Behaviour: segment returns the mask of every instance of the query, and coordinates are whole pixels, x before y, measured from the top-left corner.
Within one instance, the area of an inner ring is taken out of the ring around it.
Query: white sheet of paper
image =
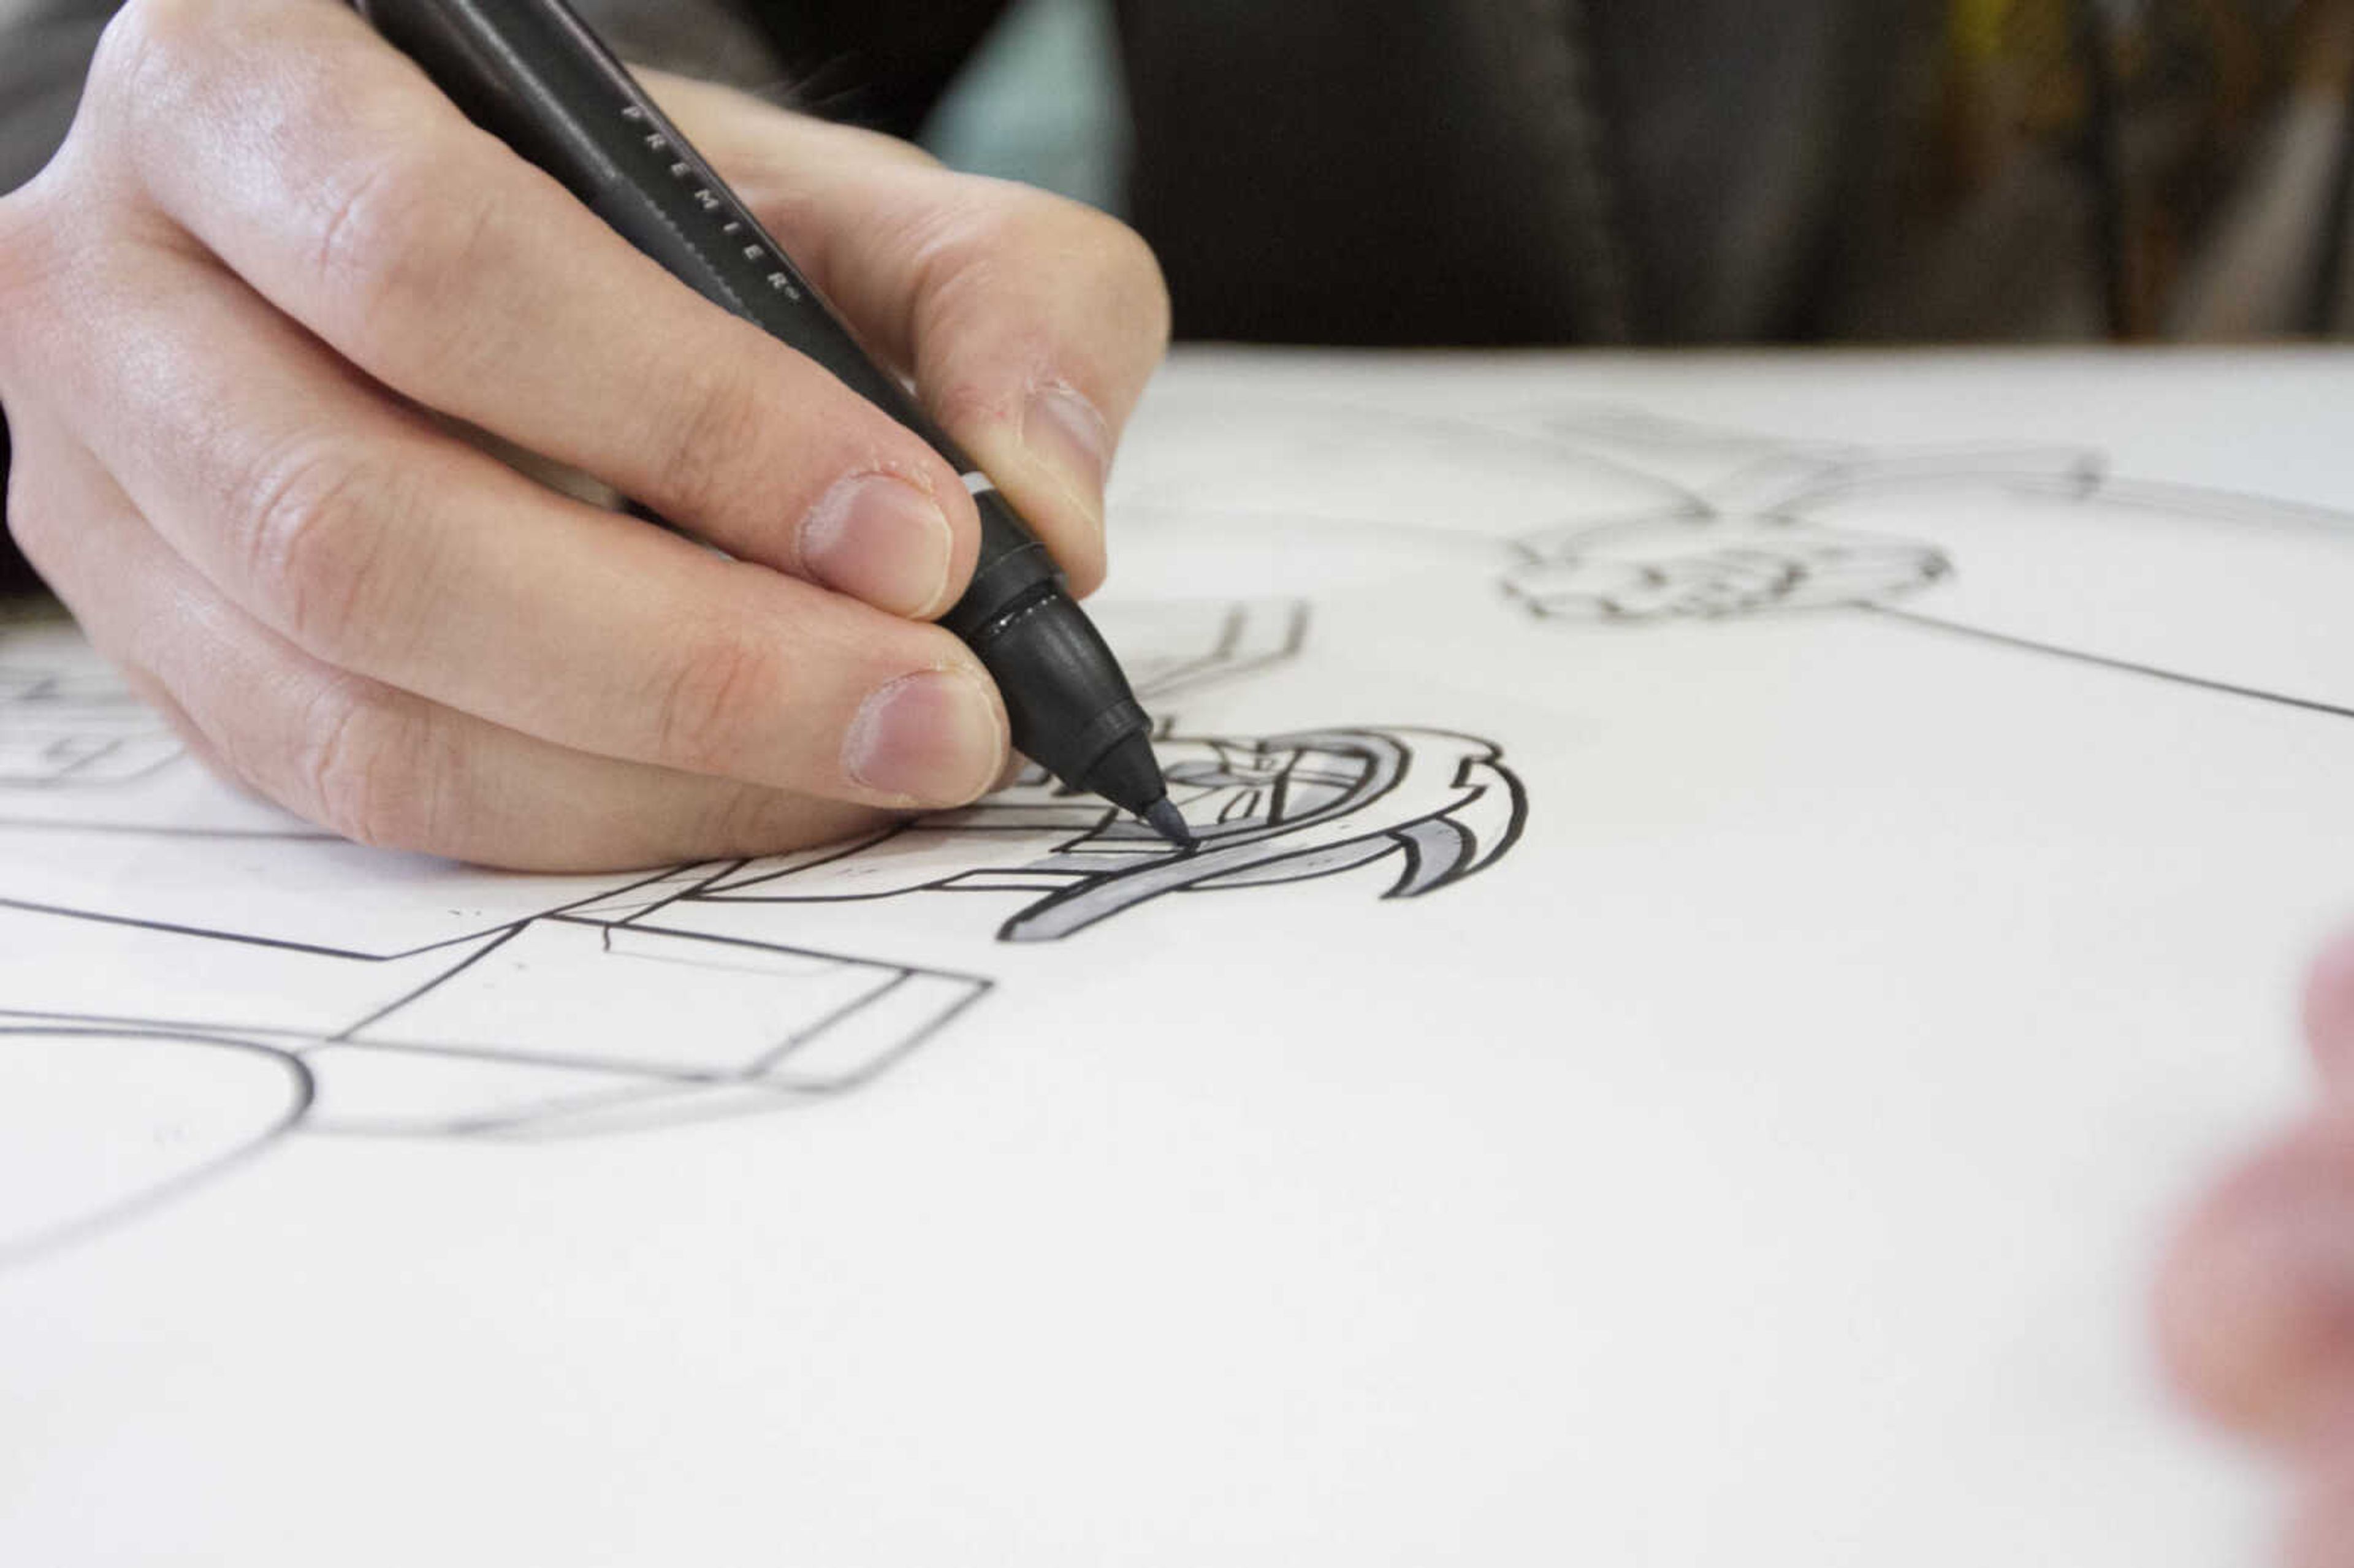
[[[1116,588],[1101,617],[1167,729],[1163,758],[1208,847],[1190,860],[1044,786],[829,853],[598,879],[502,876],[345,847],[209,782],[59,628],[0,631],[0,1563],[1633,1563],[2167,1568],[2256,1561],[2270,1529],[2263,1478],[2168,1408],[2147,1349],[2146,1277],[2178,1203],[2304,1091],[2292,1021],[2296,972],[2354,890],[2354,458],[2344,356],[1364,359],[1199,354],[1167,372],[1135,424],[1114,490]]]

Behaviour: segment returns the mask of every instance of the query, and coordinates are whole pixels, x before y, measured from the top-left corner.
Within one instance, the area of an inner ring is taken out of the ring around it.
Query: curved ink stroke
[[[100,1040],[153,1045],[175,1051],[209,1050],[264,1058],[284,1073],[284,1104],[269,1118],[224,1147],[206,1151],[192,1164],[125,1196],[20,1235],[0,1235],[0,1269],[23,1264],[87,1240],[164,1207],[250,1160],[302,1123],[313,1102],[316,1088],[308,1067],[292,1054],[251,1040],[124,1025],[92,1026],[46,1024],[0,1026],[0,1061],[14,1042],[33,1038],[51,1040]]]
[[[1440,729],[1366,726],[1301,730],[1257,738],[1163,736],[1157,743],[1172,796],[1196,832],[1198,847],[1180,852],[1113,810],[1074,797],[1041,774],[979,806],[917,820],[836,853],[760,869],[710,890],[711,902],[811,903],[873,902],[928,891],[1041,893],[1001,925],[996,938],[1009,944],[1061,940],[1166,894],[1222,892],[1303,882],[1397,858],[1400,870],[1384,897],[1427,895],[1486,869],[1518,843],[1527,817],[1527,791],[1494,742]],[[895,853],[923,868],[901,878],[888,875]]]

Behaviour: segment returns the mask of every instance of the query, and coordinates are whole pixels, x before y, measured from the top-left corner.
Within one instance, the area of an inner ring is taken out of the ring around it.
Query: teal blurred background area
[[[1028,183],[1118,214],[1122,211],[1129,149],[1128,111],[1119,73],[1108,0],[1018,0],[998,24],[934,112],[920,138],[927,149],[957,169]]]

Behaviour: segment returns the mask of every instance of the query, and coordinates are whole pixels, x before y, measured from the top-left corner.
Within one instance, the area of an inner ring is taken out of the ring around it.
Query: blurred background
[[[960,169],[1032,184],[1118,214],[1126,214],[1130,124],[1111,11],[1107,0],[1017,0],[981,41],[921,126],[917,138],[934,154]]]
[[[2348,104],[2354,0],[574,0],[628,58],[743,86],[813,112],[917,139],[955,166],[1031,182],[1121,214],[1156,247],[1171,282],[1180,335],[1310,344],[1426,344],[2250,340],[2343,334],[2350,316],[2346,262],[2354,137]],[[61,132],[108,0],[0,0],[0,187],[30,176]]]
[[[1336,344],[2246,339],[2339,334],[2349,316],[2344,262],[2354,156],[2347,0],[1356,0],[1346,5],[1281,0],[781,0],[743,10],[775,54],[765,89],[815,111],[917,138],[953,165],[1034,183],[1126,216],[1156,245],[1171,275],[1182,335]]]

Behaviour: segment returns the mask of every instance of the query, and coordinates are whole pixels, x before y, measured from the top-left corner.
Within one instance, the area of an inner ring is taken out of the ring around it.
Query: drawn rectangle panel
[[[907,971],[893,966],[670,932],[557,918],[533,923],[460,973],[353,1033],[355,1041],[450,1045],[671,1073],[727,1074],[750,1070],[790,1042],[822,1029]]]

